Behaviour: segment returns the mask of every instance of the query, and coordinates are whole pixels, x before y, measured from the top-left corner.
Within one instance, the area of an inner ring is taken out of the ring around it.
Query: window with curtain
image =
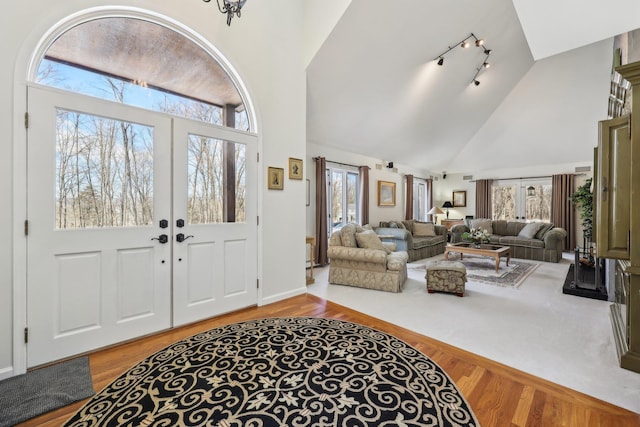
[[[529,180],[502,180],[494,182],[492,188],[492,205],[493,219],[511,221],[515,220],[531,222],[532,221],[550,221],[551,213],[551,205],[552,187],[550,177],[545,179]]]
[[[427,221],[427,214],[431,208],[431,204],[430,190],[426,180],[414,177],[413,192],[414,196],[413,205],[413,219],[420,221]]]
[[[327,176],[328,221],[328,226],[327,228],[329,235],[334,231],[351,222],[360,223],[360,208],[358,202],[359,199],[360,183],[359,171],[355,168],[340,166],[329,165],[326,170]]]

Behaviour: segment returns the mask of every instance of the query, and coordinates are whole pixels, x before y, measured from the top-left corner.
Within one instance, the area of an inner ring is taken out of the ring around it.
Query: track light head
[[[485,61],[483,64],[484,69],[485,68],[489,68],[491,65],[490,63]]]
[[[473,83],[475,86],[479,86],[480,85],[480,81],[479,81],[475,79],[474,78]]]
[[[444,62],[444,58],[442,57],[440,57],[437,63],[440,66],[442,66]]]
[[[469,47],[470,45],[470,43],[466,40],[462,42],[460,46],[465,49]]]
[[[477,47],[479,47],[483,45],[484,45],[484,40],[482,39],[477,39],[475,43]]]
[[[484,48],[484,54],[486,55],[490,55],[492,51],[493,50],[489,49]]]

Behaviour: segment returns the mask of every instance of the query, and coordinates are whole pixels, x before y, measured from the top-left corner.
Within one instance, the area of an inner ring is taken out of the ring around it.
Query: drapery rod
[[[414,176],[413,177],[414,179],[418,179],[426,181],[434,179],[432,178],[434,177],[429,178],[425,178]],[[406,178],[408,174],[404,174],[403,176],[406,180]]]
[[[531,177],[527,177],[511,178],[507,178],[491,179],[492,181],[513,180],[534,179],[548,178],[552,178],[552,176],[533,176]],[[585,173],[576,173],[578,174],[574,174],[574,176],[583,176],[588,175]],[[477,180],[470,180],[470,182],[477,182]]]
[[[326,160],[327,163],[331,163],[339,165],[353,167],[358,168],[362,166],[356,165],[355,165],[339,162],[328,160]],[[318,157],[314,157],[311,159],[316,160],[318,159]]]

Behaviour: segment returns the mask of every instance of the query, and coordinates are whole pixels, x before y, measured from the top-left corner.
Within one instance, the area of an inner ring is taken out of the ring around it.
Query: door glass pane
[[[357,193],[358,173],[347,173],[347,222],[353,223],[357,222]]]
[[[550,222],[552,191],[552,185],[528,185],[526,189],[525,216],[528,221],[541,221]]]
[[[150,225],[153,221],[153,127],[58,109],[57,114],[56,157],[56,229],[65,229],[97,227],[121,227]]]
[[[492,211],[494,220],[515,220],[516,216],[516,203],[517,185],[507,185],[503,186],[492,186]]]
[[[245,216],[246,176],[245,162],[246,149],[244,145],[203,136],[190,134],[189,138],[188,159],[188,224],[205,224],[229,222],[245,222]]]
[[[426,185],[423,183],[419,182],[414,185],[414,219],[421,221],[425,221],[426,219],[425,209]]]
[[[331,205],[332,225],[332,229],[340,228],[343,222],[343,174],[337,170],[332,173],[331,186]]]

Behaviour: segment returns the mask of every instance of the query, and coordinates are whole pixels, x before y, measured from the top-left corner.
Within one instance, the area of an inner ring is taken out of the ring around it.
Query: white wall
[[[260,191],[259,265],[261,280],[261,303],[267,303],[306,291],[304,274],[305,192],[304,181],[285,180],[284,191],[264,190],[267,166],[287,167],[288,157],[306,158],[305,147],[306,87],[304,64],[303,29],[303,3],[298,0],[279,0],[276,8],[271,2],[255,1],[248,2],[240,19],[234,18],[230,28],[213,3],[166,0],[121,0],[118,4],[152,11],[171,18],[189,27],[209,40],[234,66],[245,83],[256,107],[261,137]],[[13,317],[12,306],[14,281],[20,293],[24,291],[24,253],[17,250],[14,264],[13,247],[25,248],[22,230],[23,217],[14,217],[13,212],[24,212],[24,206],[20,206],[24,190],[13,191],[13,148],[25,143],[25,131],[21,125],[25,107],[25,86],[27,59],[47,30],[66,17],[85,9],[108,4],[101,0],[59,0],[53,3],[46,0],[26,0],[5,8],[0,16],[0,35],[3,39],[0,72],[1,91],[4,95],[0,100],[0,142],[3,146],[3,154],[0,158],[0,220],[5,226],[0,228],[0,378],[13,374]],[[189,64],[176,64],[177,72],[182,67]],[[14,197],[20,202],[14,206]],[[21,183],[22,177],[18,176],[17,183]]]
[[[351,0],[334,0],[330,1],[322,0],[305,0],[304,53],[304,62],[306,67],[310,63],[313,57],[329,35],[351,2]]]
[[[384,167],[380,170],[376,169],[376,164],[382,164],[383,160],[349,152],[336,148],[312,143],[308,143],[306,163],[310,166],[307,169],[307,177],[310,181],[310,204],[307,208],[306,225],[307,234],[315,237],[315,166],[312,157],[322,156],[331,161],[358,166],[369,166],[369,194],[370,204],[369,223],[377,227],[380,221],[397,220],[404,219],[405,194],[404,175],[411,174],[417,177],[428,178],[433,174],[429,171],[412,168],[394,162],[394,167],[398,169],[396,173]],[[388,206],[377,206],[377,186],[379,180],[396,183],[396,205],[392,207]],[[393,159],[384,159],[384,161],[393,161]]]

